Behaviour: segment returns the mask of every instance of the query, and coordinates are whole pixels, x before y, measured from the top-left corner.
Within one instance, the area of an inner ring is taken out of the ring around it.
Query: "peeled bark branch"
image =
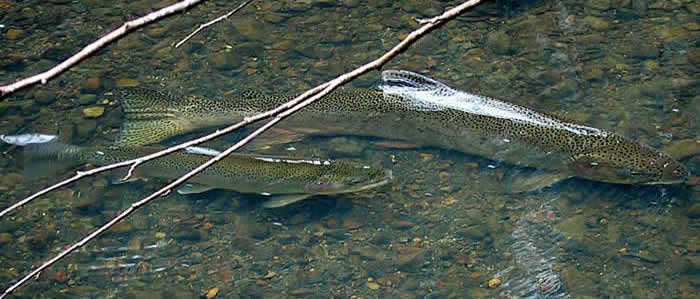
[[[203,1],[204,0],[185,0],[158,10],[140,18],[125,23],[115,30],[95,41],[84,48],[74,55],[52,68],[42,73],[26,78],[5,86],[0,86],[0,99],[4,99],[17,91],[38,83],[44,84],[49,80],[57,76],[91,55],[107,45],[123,37],[130,32],[153,22],[189,8]]]
[[[471,0],[446,11],[442,15],[429,19],[419,28],[411,33],[402,41],[388,52],[379,58],[352,71],[311,89],[292,100],[272,110],[246,119],[239,123],[194,140],[148,156],[162,156],[177,150],[212,139],[232,131],[242,126],[274,115],[274,118],[243,139],[211,159],[157,191],[135,203],[112,219],[76,243],[71,245],[54,257],[32,271],[6,290],[0,297],[2,299],[8,295],[45,269],[77,249],[83,246],[144,205],[157,198],[168,194],[170,190],[227,156],[282,120],[299,110],[317,101],[338,87],[372,70],[378,69],[398,54],[404,51],[421,37],[452,19],[471,7],[479,4],[482,0]],[[126,163],[128,162],[117,163],[125,166],[136,162]]]
[[[211,21],[204,24],[199,25],[198,28],[177,43],[174,47],[177,48],[179,47],[198,33],[205,28],[214,24],[222,20],[226,19],[238,11],[246,6],[255,0],[246,0],[237,7],[226,14],[219,17]]]

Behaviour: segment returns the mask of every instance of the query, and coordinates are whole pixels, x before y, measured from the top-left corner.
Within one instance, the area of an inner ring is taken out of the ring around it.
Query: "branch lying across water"
[[[142,27],[148,24],[189,8],[202,2],[204,0],[185,0],[152,12],[147,15],[125,23],[113,31],[90,44],[69,58],[52,68],[42,73],[26,78],[20,80],[8,85],[0,86],[0,99],[4,99],[17,91],[38,83],[44,84],[49,80],[69,69],[84,59],[88,57],[107,45],[123,37],[130,32]]]
[[[180,41],[173,47],[178,48],[183,44],[190,39],[195,35],[205,28],[214,24],[222,20],[226,19],[238,11],[246,6],[255,0],[246,0],[234,9],[230,11],[226,14],[219,17],[209,22],[199,25],[195,30]]]
[[[272,110],[247,118],[243,121],[236,124],[202,137],[135,160],[122,162],[117,166],[110,165],[103,167],[103,171],[128,165],[137,165],[144,162],[184,148],[188,146],[195,145],[233,131],[245,125],[273,116],[274,118],[243,139],[203,164],[148,196],[137,202],[79,241],[71,245],[54,257],[32,271],[6,290],[0,297],[2,299],[47,268],[75,250],[83,246],[144,205],[157,198],[168,194],[174,188],[235,151],[280,121],[301,109],[317,101],[338,87],[345,84],[366,73],[380,68],[394,57],[407,49],[421,37],[442,25],[470,8],[478,4],[483,0],[470,0],[446,11],[442,15],[429,19],[419,28],[412,32],[400,43],[379,58],[323,84],[317,86],[305,92],[294,99]],[[71,180],[72,183],[80,178]],[[43,193],[56,189],[57,187]]]

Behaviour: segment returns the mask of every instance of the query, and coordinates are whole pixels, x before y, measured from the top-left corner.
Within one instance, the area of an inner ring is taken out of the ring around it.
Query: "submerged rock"
[[[7,39],[11,40],[15,40],[20,38],[24,36],[24,30],[20,29],[10,28],[6,33],[6,35]]]
[[[502,31],[495,31],[488,34],[487,39],[487,43],[496,54],[505,55],[514,53],[514,47],[510,36]]]
[[[105,108],[101,106],[94,106],[96,107],[91,107],[83,109],[83,113],[84,117],[89,118],[97,118],[103,115],[105,111]]]

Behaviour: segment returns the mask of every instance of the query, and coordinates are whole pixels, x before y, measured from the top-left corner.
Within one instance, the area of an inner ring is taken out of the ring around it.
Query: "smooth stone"
[[[133,229],[132,225],[128,222],[122,221],[116,224],[109,229],[108,232],[118,234],[124,234],[129,232],[133,230]]]
[[[266,39],[266,35],[263,28],[265,28],[264,24],[252,18],[246,19],[240,19],[233,23],[233,26],[240,35],[241,36],[248,40],[255,41],[262,41]]]
[[[100,78],[98,77],[91,77],[84,81],[83,88],[87,90],[95,90],[99,89],[101,85]]]
[[[11,40],[15,40],[21,38],[23,35],[24,37],[24,30],[20,29],[10,28],[6,33],[6,35],[7,39]]]
[[[206,298],[209,299],[215,298],[219,292],[219,289],[217,288],[210,288],[206,294]]]
[[[689,50],[687,56],[688,54],[688,59],[692,64],[696,65],[700,64],[700,49],[695,48]]]
[[[633,9],[637,11],[637,13],[641,14],[645,13],[648,9],[649,4],[649,0],[632,0],[632,5]]]
[[[78,97],[78,103],[80,103],[82,105],[88,105],[96,103],[97,99],[97,96],[94,94],[83,94]],[[104,113],[104,109],[103,107],[103,111]]]
[[[12,242],[13,240],[13,238],[11,234],[6,232],[2,232],[4,233],[0,233],[0,244],[7,244]]]
[[[603,76],[603,71],[600,67],[596,66],[585,66],[583,70],[584,74],[584,78],[588,81],[594,81],[601,80]]]
[[[687,10],[696,15],[700,14],[700,2],[696,1],[689,1],[685,6]]]
[[[502,31],[495,31],[488,34],[487,39],[487,43],[493,51],[497,54],[503,55],[510,54],[515,51],[510,36]]]
[[[135,87],[140,85],[139,81],[138,81],[134,79],[130,79],[126,78],[128,79],[117,79],[115,83],[116,87]]]
[[[105,108],[101,106],[94,106],[96,107],[91,107],[83,109],[83,113],[84,117],[89,118],[97,118],[103,115],[105,110]]]
[[[663,148],[663,151],[678,160],[700,154],[700,144],[697,140],[691,139],[683,139],[685,140],[676,141],[667,146]]]
[[[344,219],[343,220],[343,227],[350,230],[356,229],[360,228],[363,224],[363,223],[354,218],[349,217]]]
[[[375,247],[366,246],[368,247],[354,248],[351,253],[357,254],[363,258],[367,260],[382,260],[386,259],[387,255],[379,249]]]
[[[392,221],[390,224],[391,227],[395,229],[409,229],[415,226],[416,225],[412,222],[403,220],[395,220],[397,221]]]
[[[349,8],[354,8],[359,6],[361,1],[359,0],[341,0],[342,5]]]
[[[396,264],[398,268],[404,271],[413,271],[419,269],[423,264],[424,259],[425,261],[426,250],[422,248],[416,247],[407,247],[405,248],[399,249],[398,256],[396,260]]]
[[[47,105],[53,103],[56,99],[56,97],[51,93],[45,90],[39,89],[34,94],[34,98],[36,102],[43,105]]]
[[[598,10],[602,10],[600,11],[606,10],[610,8],[610,0],[588,0],[590,1],[586,1],[585,6],[589,8],[592,8]]]
[[[157,27],[147,31],[147,34],[152,37],[161,37],[167,33],[167,28],[161,27]]]
[[[187,226],[179,230],[174,234],[174,238],[177,240],[182,241],[198,241],[202,239],[202,233],[198,230],[192,227]]]
[[[219,70],[231,70],[240,66],[244,63],[243,62],[238,54],[232,51],[220,51],[222,52],[213,53],[207,57],[208,62],[215,68]]]
[[[700,218],[700,203],[696,203],[686,210],[686,216],[690,217],[691,218]]]
[[[687,30],[692,31],[696,31],[700,30],[700,23],[692,22],[690,23],[686,23],[681,26]]]
[[[602,31],[609,30],[611,27],[610,23],[606,21],[602,18],[593,16],[586,16],[582,21],[593,29],[598,31]]]
[[[488,228],[482,225],[474,225],[463,229],[457,230],[457,234],[461,236],[470,238],[474,240],[480,240],[484,238],[488,235]]]
[[[286,51],[291,50],[294,46],[294,42],[291,40],[284,40],[273,44],[271,48],[274,50],[281,51]]]

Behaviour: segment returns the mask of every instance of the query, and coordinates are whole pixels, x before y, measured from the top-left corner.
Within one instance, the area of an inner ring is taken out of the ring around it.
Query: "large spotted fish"
[[[547,170],[553,174],[551,182],[573,176],[599,181],[624,184],[674,184],[684,182],[690,174],[681,164],[666,154],[610,131],[573,123],[554,116],[510,103],[457,90],[430,78],[412,72],[391,70],[382,72],[384,83],[378,90],[338,90],[281,123],[281,127],[303,133],[364,135],[406,141],[414,144],[451,149],[515,165]],[[291,98],[287,96],[269,96],[254,92],[243,93],[241,97],[214,100],[195,97],[177,98],[158,92],[140,89],[129,89],[120,91],[125,119],[117,145],[139,145],[155,143],[172,136],[208,127],[230,124],[243,118],[275,107]]]
[[[218,162],[192,178],[178,192],[183,194],[204,192],[213,189],[226,189],[244,193],[257,193],[267,198],[263,205],[269,208],[284,206],[317,195],[330,195],[361,191],[384,185],[392,178],[391,171],[380,168],[347,161],[300,160],[276,157],[233,154]],[[25,134],[9,136],[0,134],[0,140],[10,144],[25,146],[24,153],[31,158],[30,163],[45,161],[56,161],[71,164],[89,163],[99,166],[136,158],[156,152],[163,148],[149,147],[83,147],[61,143],[52,135]],[[135,169],[134,176],[139,177],[177,178],[208,160],[219,152],[209,149],[191,146],[186,151],[173,153],[164,157],[147,162]]]

